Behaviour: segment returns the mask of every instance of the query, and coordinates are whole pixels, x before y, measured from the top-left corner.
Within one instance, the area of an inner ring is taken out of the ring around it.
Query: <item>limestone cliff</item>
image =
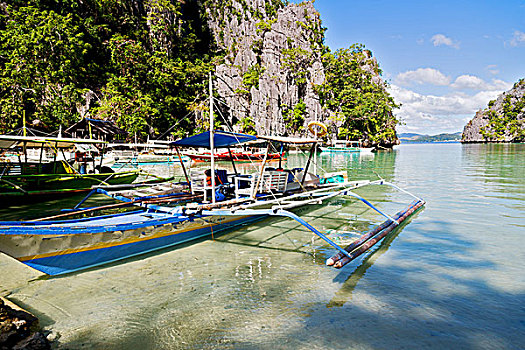
[[[304,123],[324,117],[314,86],[324,83],[324,74],[321,56],[323,45],[323,31],[318,13],[310,2],[284,6],[281,1],[261,0],[234,0],[227,2],[229,6],[221,2],[208,2],[207,7],[209,25],[217,41],[217,45],[226,52],[224,62],[216,66],[217,89],[220,96],[226,101],[227,113],[231,121],[240,129],[252,128],[259,133],[282,135],[291,134],[286,129],[283,114],[300,104],[304,110]]]
[[[496,100],[490,101],[486,109],[478,111],[475,116],[464,128],[462,138],[462,142],[466,143],[483,142],[521,142],[525,141],[525,79],[522,79],[514,85],[512,89],[499,96]]]
[[[290,136],[304,136],[309,121],[321,121],[328,125],[329,139],[340,138],[361,139],[365,144],[391,147],[398,143],[394,128],[398,122],[391,112],[397,106],[386,90],[386,84],[380,76],[381,71],[371,52],[359,43],[333,53],[324,45],[324,31],[319,14],[313,5],[313,1],[307,1],[297,4],[279,0],[229,0],[224,2],[204,1],[208,21],[208,25],[215,39],[215,43],[224,53],[224,59],[215,69],[217,93],[224,102],[224,114],[237,131]],[[385,101],[382,105],[371,103],[366,98],[376,101]]]

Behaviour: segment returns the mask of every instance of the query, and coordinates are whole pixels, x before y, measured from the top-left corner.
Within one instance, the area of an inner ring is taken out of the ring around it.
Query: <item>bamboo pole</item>
[[[368,250],[392,231],[398,226],[392,223],[383,230],[372,238],[365,242],[361,246],[350,253],[351,258],[345,256],[338,261],[333,265],[336,268],[340,268],[344,266]],[[417,210],[424,205],[424,202],[417,202],[415,205],[406,210],[402,216],[398,220],[398,222],[402,222]]]
[[[256,185],[253,190],[251,197],[254,199],[255,199],[258,189],[262,180],[262,177],[264,172],[264,168],[267,161],[268,155],[270,148],[270,142],[268,142],[267,150],[266,151],[261,167],[258,179],[257,180]]]
[[[315,148],[316,143],[313,143],[315,144],[311,147],[309,157],[307,161],[307,163],[305,167],[303,177],[301,183],[301,187],[303,187],[307,174],[309,167]]]
[[[81,213],[85,213],[94,211],[98,210],[115,208],[124,206],[128,206],[132,205],[138,201],[132,201],[130,202],[118,203],[107,205],[92,208],[81,210],[77,210],[66,213],[33,220],[29,221],[36,222],[45,221],[47,220],[61,218],[70,216],[75,215]]]
[[[235,175],[237,176],[239,175],[237,171],[231,150],[231,149],[229,146],[228,149],[229,154],[232,164]]]
[[[350,252],[357,248],[378,233],[389,226],[394,222],[390,220],[387,220],[381,224],[377,226],[372,230],[364,234],[355,241],[348,245],[345,249],[346,251]],[[338,253],[327,260],[326,263],[327,266],[332,266],[336,262],[340,260],[345,255]],[[404,209],[397,213],[392,219],[399,220],[402,215],[407,211]],[[409,208],[416,204],[416,202],[412,202]]]
[[[178,149],[178,147],[175,147],[175,149],[182,167],[184,175],[188,184],[189,188],[190,192],[191,190],[191,183],[190,179],[188,175],[182,159],[182,158]]]
[[[209,76],[210,110],[210,152],[211,158],[210,156],[211,166],[211,177],[212,203],[216,203],[215,182],[215,177],[214,148],[214,125],[213,106],[213,102],[212,79],[212,74],[210,70]]]

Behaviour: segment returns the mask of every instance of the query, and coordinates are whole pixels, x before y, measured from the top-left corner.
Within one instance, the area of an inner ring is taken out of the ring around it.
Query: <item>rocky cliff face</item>
[[[489,102],[488,108],[478,111],[475,116],[464,128],[462,138],[462,142],[468,143],[479,142],[521,142],[525,140],[525,79],[522,79],[516,83],[512,89],[499,96],[496,100]]]
[[[323,46],[323,33],[319,14],[310,2],[284,6],[281,1],[269,0],[233,0],[226,2],[207,2],[207,9],[210,27],[215,37],[217,45],[226,52],[224,62],[216,67],[216,87],[220,96],[225,100],[230,121],[239,130],[253,129],[258,133],[282,135],[292,134],[288,131],[282,114],[299,106],[304,110],[304,125],[310,121],[323,119],[323,112],[317,95],[314,91],[314,86],[324,83],[324,73],[321,57]]]
[[[324,31],[319,14],[313,6],[313,1],[305,1],[298,4],[280,0],[190,0],[174,2],[169,6],[161,6],[157,1],[147,0],[144,6],[150,41],[171,55],[185,52],[188,46],[198,53],[190,58],[206,58],[215,68],[214,90],[219,99],[219,113],[235,131],[270,135],[303,136],[309,121],[323,121],[329,128],[329,138],[349,137],[388,147],[396,143],[395,128],[397,121],[390,110],[387,117],[375,115],[380,110],[395,108],[393,101],[389,105],[361,111],[361,116],[354,113],[358,106],[351,105],[368,104],[357,97],[386,91],[386,83],[381,79],[379,66],[369,50],[364,49],[364,45],[353,46],[339,53],[331,53],[324,43]],[[207,102],[202,98],[196,98],[189,108],[194,114],[197,128],[207,129]],[[342,96],[328,92],[344,90],[348,85],[356,96]],[[375,138],[368,136],[373,133],[379,135]],[[350,75],[348,69],[356,71]],[[334,82],[340,83],[335,87]]]

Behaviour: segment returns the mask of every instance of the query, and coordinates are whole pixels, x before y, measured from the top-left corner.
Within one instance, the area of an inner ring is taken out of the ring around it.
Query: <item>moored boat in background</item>
[[[180,156],[173,152],[169,146],[168,141],[152,141],[147,143],[111,143],[107,145],[108,151],[104,156],[104,164],[116,169],[126,166],[138,167],[146,165],[180,165],[181,162],[188,162],[192,159],[183,155]]]
[[[266,155],[267,160],[277,160],[281,158],[284,158],[282,154],[276,153],[270,153],[267,155],[263,152],[259,152],[237,151],[228,151],[214,154],[215,161],[233,161],[240,162],[259,161],[263,161]],[[211,156],[210,152],[200,152],[198,153],[185,153],[185,156],[196,162],[210,162]]]
[[[365,153],[369,153],[373,152],[374,148],[372,147],[362,147],[361,143],[362,142],[358,141],[335,140],[328,146],[321,146],[319,147],[322,153],[352,153],[356,152]]]
[[[138,177],[138,171],[130,171],[116,172],[103,166],[95,161],[94,155],[100,152],[94,145],[104,145],[104,141],[88,139],[80,139],[28,136],[0,135],[0,149],[10,155],[0,159],[0,205],[9,205],[12,200],[21,201],[28,201],[36,198],[45,199],[55,196],[67,195],[91,190],[91,186],[105,184],[130,184]],[[52,152],[46,153],[46,149]]]

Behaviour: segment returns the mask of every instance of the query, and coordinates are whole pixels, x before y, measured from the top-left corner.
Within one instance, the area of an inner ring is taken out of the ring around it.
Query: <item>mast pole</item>
[[[26,123],[26,119],[25,108],[23,111],[23,136],[26,137],[27,135]],[[25,159],[26,164],[28,160],[27,151],[26,144],[27,146],[27,141],[24,141],[23,146],[23,150],[25,158]],[[21,168],[22,170],[22,167]]]
[[[316,141],[314,148],[314,175],[317,175],[317,143]],[[314,137],[317,141],[317,128],[315,128],[315,132]],[[317,123],[317,113],[315,116],[315,120]]]
[[[26,117],[25,108],[23,111],[23,127],[22,125],[23,131],[23,136],[25,137],[27,136],[26,121]]]
[[[211,172],[210,177],[211,175],[212,198],[212,203],[216,203],[215,184],[215,174],[214,151],[214,125],[213,106],[213,102],[212,79],[212,74],[210,70],[209,74],[209,78],[210,110],[210,151],[211,158],[210,156],[211,166]]]

